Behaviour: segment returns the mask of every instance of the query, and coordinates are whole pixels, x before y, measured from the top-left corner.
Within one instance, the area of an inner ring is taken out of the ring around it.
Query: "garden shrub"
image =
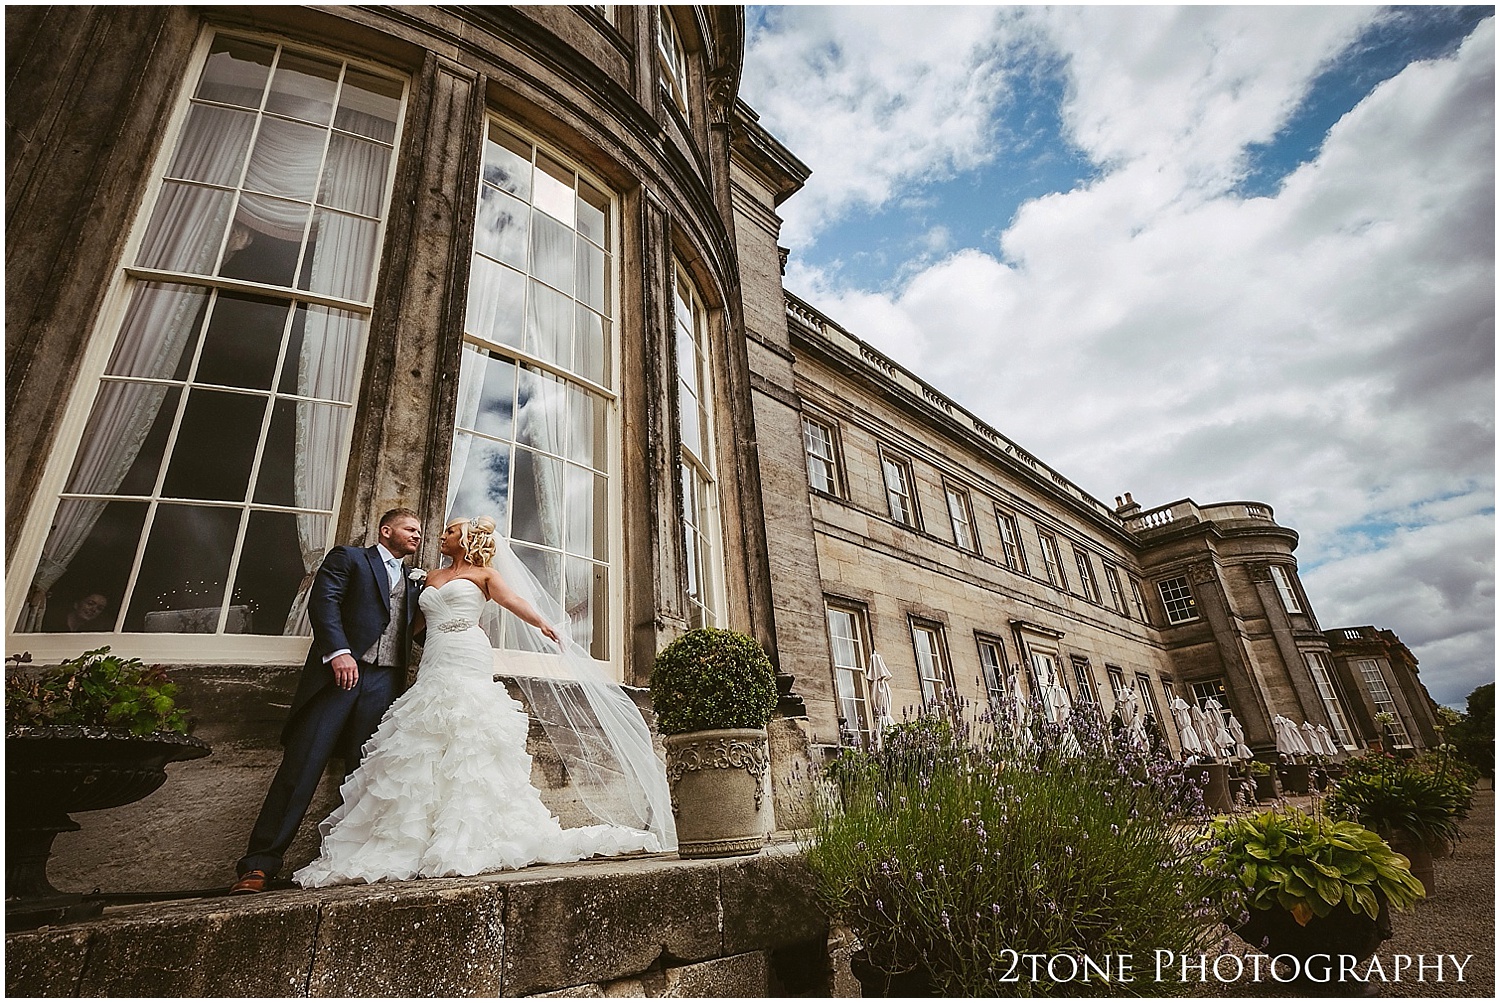
[[[828,771],[825,800],[808,854],[827,909],[860,936],[871,964],[890,975],[919,972],[936,992],[949,996],[1084,995],[1158,995],[1173,988],[1137,973],[1133,983],[1074,978],[1068,965],[1053,966],[1058,979],[1037,978],[1011,954],[1069,955],[1082,968],[1084,956],[1103,966],[1110,956],[1130,955],[1146,964],[1158,948],[1184,954],[1205,951],[1212,934],[1208,888],[1192,826],[1178,812],[1201,803],[1201,791],[1186,788],[1173,764],[1142,751],[1109,748],[1104,722],[1076,713],[1072,739],[1055,727],[988,721],[968,730],[932,712],[886,732],[881,750],[843,752]]]
[[[59,725],[78,725],[119,730],[141,735],[163,732],[187,733],[191,726],[186,714],[175,702],[177,689],[161,666],[148,666],[139,659],[113,655],[108,646],[91,650],[56,666],[32,671],[18,666],[7,673],[5,684],[6,729]]]
[[[660,734],[666,735],[713,729],[762,728],[768,723],[776,706],[778,697],[774,670],[763,648],[753,637],[731,630],[707,627],[689,631],[665,647],[656,658],[650,680],[651,697]]]

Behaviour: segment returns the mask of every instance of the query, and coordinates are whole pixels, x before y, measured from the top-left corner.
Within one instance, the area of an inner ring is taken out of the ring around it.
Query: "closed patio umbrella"
[[[871,710],[877,736],[882,735],[885,729],[895,723],[891,715],[892,695],[890,682],[891,674],[883,658],[878,652],[874,652],[866,671],[870,694]]]
[[[1212,698],[1206,703],[1205,714],[1210,728],[1213,732],[1214,744],[1216,750],[1225,758],[1233,758],[1235,754],[1235,740],[1225,721],[1225,712],[1217,700]]]
[[[1215,740],[1215,730],[1210,724],[1200,705],[1195,702],[1189,705],[1190,718],[1194,729],[1198,736],[1205,755],[1215,758],[1219,757],[1220,753]]]
[[[1201,741],[1194,727],[1189,706],[1180,696],[1174,696],[1171,707],[1174,721],[1178,730],[1183,756],[1202,756],[1205,752]]]
[[[1235,740],[1235,757],[1245,761],[1253,758],[1253,754],[1247,746],[1243,727],[1237,717],[1231,711],[1228,722],[1228,729]]]

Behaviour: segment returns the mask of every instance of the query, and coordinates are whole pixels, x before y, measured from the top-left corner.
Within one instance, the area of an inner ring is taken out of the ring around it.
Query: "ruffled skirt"
[[[292,877],[302,887],[429,877],[471,875],[541,863],[561,862],[642,850],[659,851],[655,835],[609,824],[564,829],[531,783],[531,757],[526,750],[528,715],[492,675],[492,652],[483,632],[477,629],[430,637],[416,683],[393,703],[365,748],[361,765],[341,786],[342,805],[320,824],[322,843],[319,857]]]

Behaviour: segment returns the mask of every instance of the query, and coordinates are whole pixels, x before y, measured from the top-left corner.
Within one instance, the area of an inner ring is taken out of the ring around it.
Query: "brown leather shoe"
[[[265,870],[253,869],[244,873],[229,889],[229,894],[250,894],[264,892],[270,879]]]

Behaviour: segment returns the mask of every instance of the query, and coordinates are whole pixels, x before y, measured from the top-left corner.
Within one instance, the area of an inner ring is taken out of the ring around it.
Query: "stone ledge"
[[[766,985],[769,953],[793,943],[827,940],[827,921],[818,910],[799,848],[781,843],[748,857],[688,861],[662,854],[543,866],[473,878],[438,879],[119,907],[92,921],[7,935],[7,996],[275,996],[288,997],[617,995],[622,987],[639,986],[646,995],[755,995],[746,987]]]

